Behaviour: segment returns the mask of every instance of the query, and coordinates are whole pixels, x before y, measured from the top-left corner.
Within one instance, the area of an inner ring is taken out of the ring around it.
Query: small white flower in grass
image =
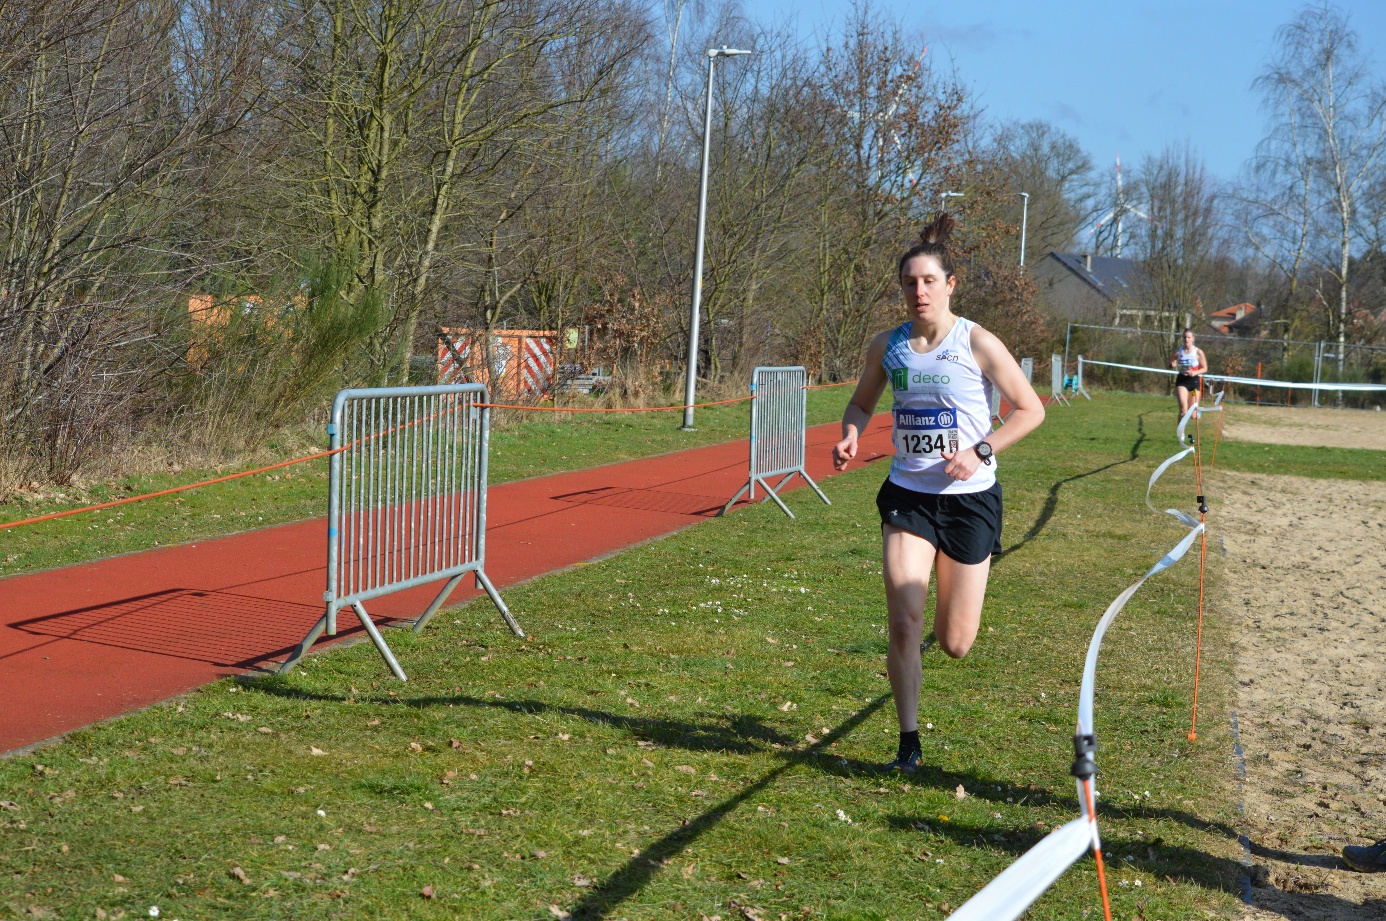
[[[321,809],[316,810],[316,814],[320,817],[326,818],[326,811]]]
[[[853,824],[852,819],[840,808],[836,810],[836,816],[838,820],[849,824]]]
[[[156,905],[151,905],[148,910],[148,916],[152,918],[158,918],[160,915],[160,908]]]

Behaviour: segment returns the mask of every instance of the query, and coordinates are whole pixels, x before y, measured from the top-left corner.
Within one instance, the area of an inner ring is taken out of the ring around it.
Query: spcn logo
[[[940,351],[936,356],[936,360],[941,361],[945,361],[956,362],[960,361],[960,354],[954,351],[945,349]]]

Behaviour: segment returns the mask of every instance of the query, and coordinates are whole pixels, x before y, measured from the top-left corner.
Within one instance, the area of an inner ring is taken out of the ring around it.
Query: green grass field
[[[369,643],[321,652],[291,675],[226,681],[69,736],[64,742],[0,762],[0,917],[94,917],[233,918],[769,918],[898,919],[943,917],[1078,808],[1068,770],[1083,652],[1103,608],[1181,538],[1182,527],[1142,503],[1149,472],[1175,449],[1168,399],[1105,395],[1050,414],[1045,427],[1001,459],[1008,519],[977,645],[964,661],[926,653],[923,702],[926,770],[907,779],[878,771],[893,754],[896,730],[883,667],[885,631],[874,497],[884,466],[829,479],[830,508],[803,489],[789,496],[797,521],[765,504],[504,593],[531,640],[509,637],[484,599],[440,615],[421,637],[397,630],[389,638],[412,680],[395,682]],[[1230,631],[1216,619],[1206,623],[1198,741],[1188,742],[1198,562],[1194,554],[1141,589],[1108,635],[1098,676],[1099,808],[1115,917],[1154,920],[1235,916],[1240,874],[1229,733]],[[1101,918],[1094,863],[1085,857],[1030,912],[1035,919]],[[1322,451],[1224,443],[1218,467],[1324,474]],[[1156,487],[1156,504],[1193,509],[1192,470],[1185,460]],[[573,465],[615,459],[609,432],[574,434]],[[1377,454],[1336,451],[1332,475],[1381,478]],[[620,436],[665,450],[660,433],[633,425]],[[1210,579],[1218,578],[1216,495],[1211,496]],[[147,538],[131,513],[129,541]],[[505,435],[518,454],[527,429]]]

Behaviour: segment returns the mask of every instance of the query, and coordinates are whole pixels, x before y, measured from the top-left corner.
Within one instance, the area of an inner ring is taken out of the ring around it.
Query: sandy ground
[[[1318,446],[1356,447],[1386,450],[1386,411],[1380,412],[1323,408],[1292,408],[1280,406],[1251,406],[1235,404],[1228,407],[1222,437],[1240,441]]]
[[[1386,874],[1361,874],[1347,869],[1338,856],[1342,846],[1386,838],[1386,483],[1260,475],[1238,476],[1219,472],[1213,482],[1227,554],[1223,578],[1212,600],[1212,609],[1232,618],[1239,631],[1237,714],[1245,761],[1244,805],[1252,855],[1253,908],[1246,916],[1257,921],[1379,921],[1386,918]],[[1260,432],[1258,440],[1318,444],[1313,438],[1343,436],[1347,446],[1386,448],[1386,414],[1319,410],[1324,422],[1310,428],[1299,421],[1308,410],[1260,409],[1252,414],[1233,406],[1226,433]]]

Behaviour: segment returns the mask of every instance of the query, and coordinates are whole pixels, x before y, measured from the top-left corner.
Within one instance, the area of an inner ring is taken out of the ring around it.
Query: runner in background
[[[899,262],[898,272],[909,320],[876,336],[868,347],[864,371],[842,419],[843,438],[833,449],[834,466],[841,471],[858,452],[858,441],[888,383],[893,392],[895,459],[877,498],[883,532],[883,566],[889,626],[887,667],[900,728],[899,748],[891,769],[913,774],[923,761],[918,731],[923,621],[931,571],[937,579],[934,632],[941,649],[954,658],[965,656],[977,635],[992,555],[1001,550],[1002,496],[993,458],[1037,427],[1044,420],[1044,407],[1009,351],[994,335],[951,311],[951,297],[957,282],[947,242],[955,221],[941,211]],[[1015,408],[1002,429],[992,432],[989,396],[994,384]]]
[[[1182,335],[1183,345],[1174,354],[1169,365],[1178,371],[1175,383],[1175,391],[1179,406],[1179,411],[1176,426],[1192,404],[1198,401],[1201,391],[1201,376],[1209,370],[1204,352],[1195,345],[1195,335],[1191,329],[1185,328]]]

